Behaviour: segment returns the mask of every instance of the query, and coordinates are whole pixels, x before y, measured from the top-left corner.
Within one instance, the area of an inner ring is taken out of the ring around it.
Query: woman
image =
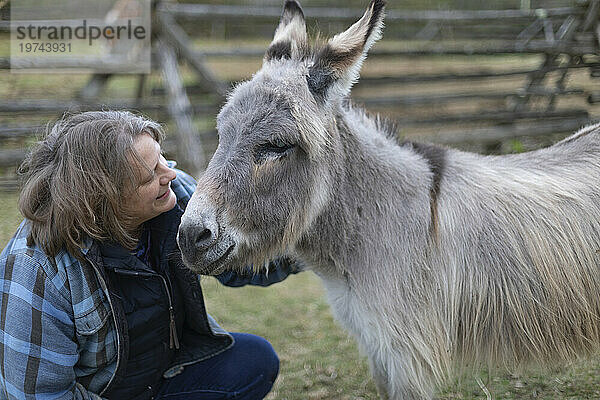
[[[182,213],[195,188],[194,180],[165,160],[161,153],[162,130],[158,124],[127,112],[108,111],[83,113],[59,120],[44,139],[35,146],[21,168],[25,181],[18,206],[25,219],[0,256],[0,273],[3,277],[0,305],[0,330],[3,336],[0,361],[1,398],[33,398],[38,395],[50,398],[109,399],[261,399],[268,393],[278,373],[278,359],[269,342],[257,336],[224,332],[205,311],[198,278],[183,266],[176,243],[176,234]],[[272,262],[270,275],[230,275],[219,277],[223,283],[237,287],[247,283],[265,285],[279,281],[298,268],[285,260]]]

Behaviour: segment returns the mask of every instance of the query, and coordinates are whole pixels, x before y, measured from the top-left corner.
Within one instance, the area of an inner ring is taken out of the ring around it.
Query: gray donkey
[[[384,1],[373,0],[361,20],[312,51],[308,43],[304,18],[299,4],[288,0],[262,67],[251,80],[236,87],[216,119],[220,142],[183,216],[178,239],[185,264],[197,273],[211,275],[253,263],[256,267],[281,254],[303,260],[322,279],[335,317],[356,339],[367,356],[380,396],[392,399],[430,399],[436,388],[463,367],[517,367],[535,362],[553,366],[596,351],[600,342],[600,125],[588,127],[549,148],[517,155],[484,156],[417,143],[396,143],[385,124],[348,104],[347,98],[368,50],[382,34]]]

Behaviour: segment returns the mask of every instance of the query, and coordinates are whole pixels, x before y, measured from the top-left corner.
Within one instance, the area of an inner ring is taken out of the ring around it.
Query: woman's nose
[[[161,175],[160,182],[161,185],[167,185],[168,183],[176,178],[176,174],[175,170],[171,169],[172,168],[167,167],[165,172]]]

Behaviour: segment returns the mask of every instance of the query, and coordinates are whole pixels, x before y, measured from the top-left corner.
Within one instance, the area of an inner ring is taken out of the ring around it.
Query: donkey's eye
[[[256,149],[255,156],[255,161],[259,162],[263,161],[267,159],[279,158],[285,156],[291,152],[295,147],[294,145],[280,141],[275,141],[273,142],[268,142],[261,145]]]

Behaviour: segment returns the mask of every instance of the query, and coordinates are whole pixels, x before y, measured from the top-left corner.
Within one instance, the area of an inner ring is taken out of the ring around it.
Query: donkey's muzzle
[[[226,267],[227,263],[233,255],[236,246],[234,241],[231,236],[222,231],[216,219],[215,214],[207,211],[194,213],[190,210],[185,210],[190,214],[184,214],[181,221],[178,234],[178,242],[182,255],[183,260],[187,267],[199,274],[210,275],[215,275],[221,273]]]
[[[218,239],[219,230],[218,223],[214,220],[204,217],[205,218],[191,219],[183,219],[179,228],[178,241],[180,248],[184,254],[191,255],[193,254],[206,252]]]

